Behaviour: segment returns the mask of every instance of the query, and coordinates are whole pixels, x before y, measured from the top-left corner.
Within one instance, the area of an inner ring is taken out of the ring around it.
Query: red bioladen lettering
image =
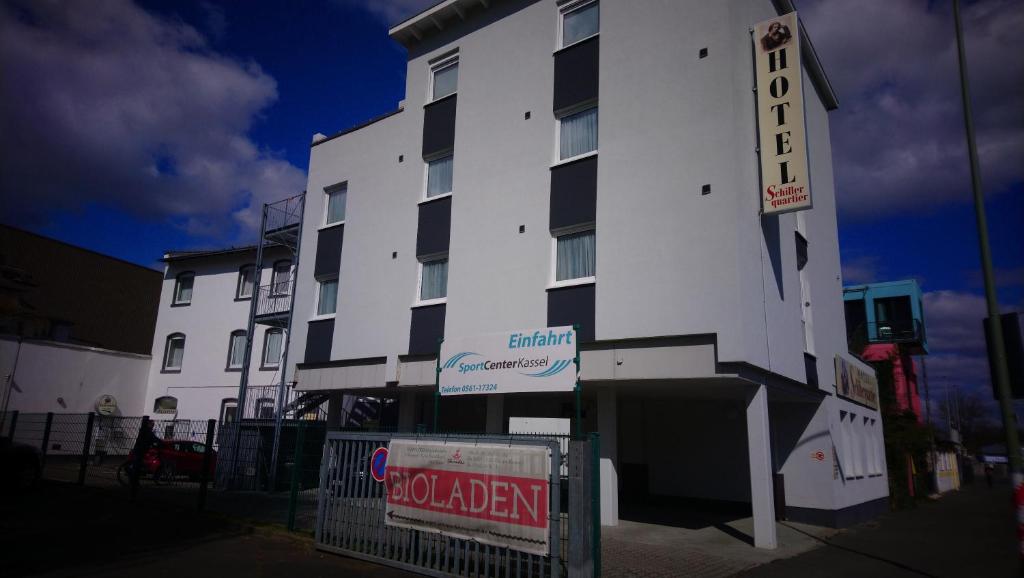
[[[386,478],[387,498],[389,504],[466,517],[531,527],[546,527],[548,515],[548,481],[532,478],[430,469],[387,466]]]

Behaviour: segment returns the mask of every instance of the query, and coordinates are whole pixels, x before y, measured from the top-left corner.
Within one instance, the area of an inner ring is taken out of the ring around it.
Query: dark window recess
[[[304,363],[322,363],[330,360],[334,329],[334,319],[314,321],[308,323],[307,341],[306,342]]]
[[[798,271],[802,271],[808,261],[808,241],[799,233],[795,233],[796,254],[797,260],[797,267]]]
[[[554,85],[553,111],[559,111],[598,98],[599,58],[599,37],[595,36],[556,53],[554,64],[555,72]]]
[[[453,149],[454,143],[457,95],[452,95],[426,105],[424,109],[423,141],[422,154],[425,157]]]
[[[314,269],[314,277],[339,274],[344,232],[344,224],[327,229],[318,232],[316,255]]]
[[[906,296],[881,298],[874,300],[876,321],[880,324],[888,322],[891,323],[898,323],[902,322],[909,323],[913,318],[911,303],[910,298]]]
[[[548,307],[547,322],[549,327],[579,325],[578,333],[580,342],[591,342],[595,340],[595,284],[589,284],[548,290]]]
[[[864,333],[866,330],[867,317],[865,303],[863,299],[849,300],[844,302],[844,308],[848,337],[851,341],[850,346],[854,345],[853,341],[854,337]],[[860,353],[860,351],[855,351],[855,353]]]
[[[804,355],[806,379],[807,385],[817,388],[819,384],[816,358],[814,355],[805,352]]]
[[[447,197],[442,199],[420,204],[419,209],[416,252],[417,257],[447,252],[449,250],[452,197]]]
[[[596,213],[597,156],[558,166],[551,169],[550,219],[550,229],[554,230],[559,228],[596,222]]]
[[[410,328],[409,355],[417,355],[436,354],[439,349],[439,342],[444,336],[445,314],[447,307],[443,304],[430,306],[413,308]]]

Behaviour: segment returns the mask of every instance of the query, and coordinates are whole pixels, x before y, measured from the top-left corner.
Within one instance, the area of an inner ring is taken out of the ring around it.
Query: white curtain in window
[[[176,302],[181,303],[187,303],[191,301],[193,290],[194,277],[191,275],[185,275],[178,278],[178,293],[176,298]]]
[[[573,43],[597,33],[599,29],[599,7],[597,1],[588,5],[565,14],[563,22],[563,46],[567,46]]]
[[[560,122],[560,160],[580,155],[597,150],[598,146],[598,108],[594,107],[562,118]]]
[[[441,98],[455,92],[457,88],[458,76],[458,62],[434,71],[433,100]]]
[[[447,282],[448,260],[446,259],[431,261],[422,263],[421,288],[420,300],[438,299],[446,297],[447,291]]]
[[[289,280],[290,276],[291,262],[283,262],[275,265],[273,274],[272,289],[273,294],[278,295],[285,295],[289,294],[290,286]]]
[[[242,268],[238,298],[247,298],[252,296],[254,285],[254,266],[247,266]]]
[[[342,188],[330,191],[328,194],[327,218],[326,223],[329,224],[337,223],[345,220],[345,216],[347,197],[347,186]]]
[[[595,232],[591,230],[558,237],[556,251],[556,281],[568,280],[595,276],[596,264],[596,253]]]
[[[167,350],[167,354],[165,362],[165,368],[180,368],[182,365],[185,340],[182,336],[169,340]]]
[[[430,197],[451,192],[452,191],[453,169],[453,156],[449,156],[428,162],[427,189],[426,197]]]
[[[242,367],[243,363],[246,336],[244,332],[235,332],[231,334],[230,343],[229,367],[235,368]]]
[[[326,315],[336,313],[336,304],[338,285],[338,281],[336,280],[321,281],[319,289],[319,294],[317,310],[317,315]]]
[[[280,331],[271,331],[266,333],[266,339],[264,355],[264,365],[271,366],[275,366],[279,364],[281,356],[282,334]]]

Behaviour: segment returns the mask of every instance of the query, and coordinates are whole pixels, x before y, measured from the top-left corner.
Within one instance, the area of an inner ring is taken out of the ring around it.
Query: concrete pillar
[[[341,427],[342,413],[344,398],[342,391],[330,391],[328,400],[327,421],[327,429],[335,429]]]
[[[489,434],[500,434],[504,432],[504,394],[493,394],[487,395],[486,402],[486,419],[485,432]]]
[[[613,387],[603,387],[597,389],[598,399],[598,431],[600,435],[600,443],[601,457],[600,462],[601,524],[607,526],[617,526],[619,519],[618,503],[617,452],[617,390]]]
[[[398,431],[407,433],[415,430],[416,422],[416,396],[415,391],[407,390],[399,391],[398,424]]]
[[[758,385],[755,390],[748,394],[746,413],[754,535],[754,545],[759,548],[772,549],[777,548],[777,542],[771,459],[769,418],[767,398],[767,389],[765,385]]]

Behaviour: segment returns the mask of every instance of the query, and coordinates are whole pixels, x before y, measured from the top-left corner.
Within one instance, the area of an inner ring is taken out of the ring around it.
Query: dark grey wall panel
[[[340,267],[340,262],[344,232],[344,225],[339,225],[331,228],[319,231],[318,235],[314,271],[314,276],[318,277],[338,274]]]
[[[578,335],[581,342],[590,342],[595,340],[595,284],[584,285],[548,290],[548,326],[558,326],[579,325]]]
[[[419,208],[416,255],[420,256],[446,252],[449,250],[451,218],[451,211],[452,197],[448,197],[439,200],[420,204]]]
[[[431,306],[413,308],[410,328],[409,355],[432,354],[437,354],[439,346],[439,340],[444,337],[444,332],[446,305],[442,304]]]
[[[452,95],[425,106],[424,111],[423,140],[422,155],[426,157],[444,151],[452,149],[454,145],[457,96]]]
[[[550,221],[551,229],[596,222],[597,156],[551,168]]]
[[[323,363],[330,360],[332,343],[334,330],[334,319],[326,319],[328,320],[312,321],[308,323],[307,338],[305,352],[304,363]]]
[[[559,52],[555,54],[554,69],[555,67],[553,110],[558,111],[591,100],[598,99],[599,57],[599,37],[595,36]]]

